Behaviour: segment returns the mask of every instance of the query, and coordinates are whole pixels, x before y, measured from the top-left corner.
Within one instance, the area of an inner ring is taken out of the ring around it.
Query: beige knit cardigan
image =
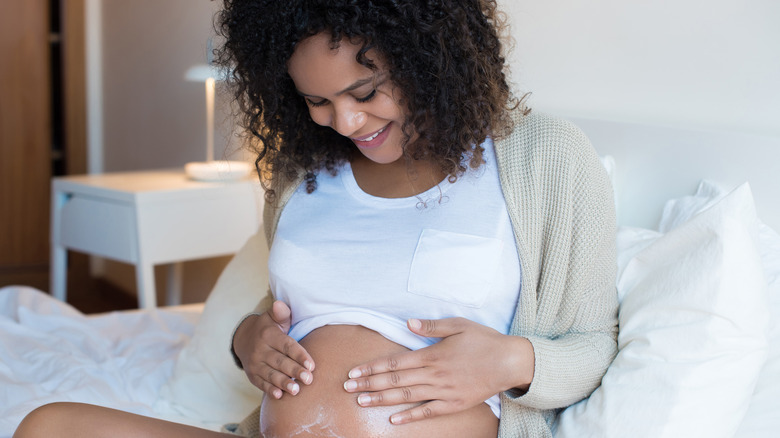
[[[499,437],[550,437],[552,423],[558,410],[587,397],[597,386],[617,352],[617,297],[615,285],[616,267],[616,226],[612,187],[596,153],[582,132],[570,123],[537,113],[524,116],[516,113],[512,132],[494,142],[502,188],[515,234],[522,273],[522,292],[511,327],[511,334],[528,338],[533,345],[535,357],[535,370],[532,384],[526,393],[518,395],[509,390],[501,394],[501,414]],[[277,199],[274,205],[266,205],[264,216],[265,233],[270,247],[282,209],[300,183],[300,179],[276,188]],[[257,412],[243,424],[256,433]],[[267,295],[255,310],[264,312],[272,301]]]

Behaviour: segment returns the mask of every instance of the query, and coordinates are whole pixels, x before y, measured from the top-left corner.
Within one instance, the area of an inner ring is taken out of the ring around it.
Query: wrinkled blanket
[[[177,354],[191,336],[202,307],[198,305],[184,306],[172,309],[156,309],[144,311],[127,311],[93,315],[86,315],[40,291],[27,287],[5,287],[0,290],[0,438],[10,437],[26,414],[40,405],[57,401],[74,401],[96,404],[145,415],[156,416],[151,409],[157,399],[159,389],[170,376]]]

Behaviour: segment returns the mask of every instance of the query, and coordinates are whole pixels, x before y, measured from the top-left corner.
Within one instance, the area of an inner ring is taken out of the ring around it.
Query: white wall
[[[189,67],[207,60],[207,41],[214,33],[211,18],[222,2],[207,0],[102,0],[103,132],[103,167],[106,172],[183,166],[187,161],[203,161],[206,157],[206,116],[204,83],[184,81],[184,74]],[[221,124],[216,136],[215,157],[221,158],[225,148],[232,140],[232,123],[224,123],[227,115],[224,111],[217,114],[217,123]],[[218,105],[229,100],[226,96],[217,96]]]
[[[537,109],[562,115],[664,124],[678,126],[740,130],[776,136],[780,135],[780,0],[546,0],[499,0],[508,15],[516,45],[511,56],[513,80],[519,90],[533,92],[531,103]]]
[[[533,91],[531,102],[536,109],[572,117],[605,118],[676,126],[733,129],[780,136],[780,0],[547,0],[498,0],[508,16],[515,45],[510,55],[513,82],[519,91]],[[181,79],[188,66],[205,61],[207,38],[213,34],[212,17],[221,2],[206,0],[95,0],[102,5],[103,44],[104,170],[109,171],[179,166],[188,161],[202,159],[205,140],[205,115],[202,85]],[[223,123],[217,134],[217,156],[226,143],[236,146],[224,111],[217,116]]]

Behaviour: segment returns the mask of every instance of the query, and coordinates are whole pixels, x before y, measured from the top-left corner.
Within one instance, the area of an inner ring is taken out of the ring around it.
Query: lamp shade
[[[223,81],[227,79],[230,73],[229,69],[222,68],[211,64],[200,64],[190,67],[185,73],[185,81],[204,82],[209,78],[213,78],[217,81]]]

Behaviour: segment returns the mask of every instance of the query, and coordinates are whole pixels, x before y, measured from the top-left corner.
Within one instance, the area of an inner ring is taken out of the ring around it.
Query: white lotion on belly
[[[312,423],[299,425],[297,429],[292,433],[291,437],[306,436],[313,436],[325,438],[344,438],[333,424],[331,412],[320,405],[317,415]]]

